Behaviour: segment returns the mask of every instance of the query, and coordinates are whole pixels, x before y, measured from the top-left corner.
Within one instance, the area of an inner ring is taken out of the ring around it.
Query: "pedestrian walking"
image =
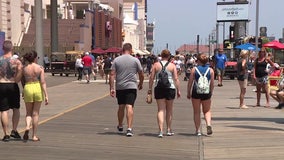
[[[159,130],[158,138],[162,138],[163,137],[163,133],[164,117],[166,117],[167,132],[166,135],[169,136],[175,135],[172,129],[173,109],[173,104],[176,94],[178,99],[181,95],[180,90],[180,82],[178,78],[178,73],[175,64],[169,62],[169,59],[171,55],[169,51],[167,50],[163,50],[161,54],[161,61],[159,62],[154,63],[150,77],[149,82],[149,86],[148,95],[152,95],[152,90],[155,78],[157,80],[155,84],[154,91],[154,98],[156,99],[158,111],[157,114],[157,119]],[[164,80],[166,85],[160,85]],[[162,76],[162,74],[164,74],[167,76]],[[160,78],[162,77],[166,78],[164,79]]]
[[[17,129],[20,117],[20,93],[19,88],[17,83],[21,81],[22,75],[22,64],[17,58],[13,58],[13,52],[12,54],[13,49],[13,46],[11,41],[7,40],[3,42],[3,49],[4,53],[0,58],[0,104],[1,120],[3,132],[4,132],[4,136],[2,140],[6,142],[10,140],[10,136],[12,137],[17,139],[21,139],[21,137],[18,132]],[[8,129],[9,117],[8,113],[9,109],[13,109],[12,122],[12,126],[13,124],[12,130],[10,135],[8,133]]]
[[[254,65],[254,74],[253,76],[256,82],[257,101],[256,106],[260,106],[261,90],[263,90],[265,94],[266,98],[266,103],[265,107],[269,108],[270,106],[269,92],[268,85],[268,72],[267,67],[269,63],[271,67],[274,67],[274,63],[268,58],[266,58],[266,51],[264,48],[260,50],[258,54],[258,58],[255,60]]]
[[[93,61],[91,57],[89,56],[89,52],[85,52],[85,54],[83,58],[82,57],[83,68],[83,72],[86,78],[87,83],[91,82],[90,81],[90,75],[92,72],[93,65]]]
[[[114,59],[112,66],[109,80],[110,84],[110,95],[117,98],[117,102],[119,106],[117,114],[118,116],[118,124],[117,128],[119,132],[123,132],[123,121],[125,113],[126,108],[127,125],[127,129],[126,136],[133,137],[133,128],[132,130],[133,122],[133,118],[134,112],[133,108],[137,96],[137,86],[139,90],[141,90],[143,86],[144,76],[143,69],[139,60],[131,55],[132,51],[132,45],[129,43],[125,43],[123,46],[123,54],[120,56]],[[139,76],[139,82],[138,87],[137,84],[137,72]],[[114,79],[117,82],[114,85]]]
[[[48,56],[47,55],[46,53],[43,58],[44,64],[45,71],[46,69],[47,71],[50,67],[50,61]]]
[[[108,82],[109,76],[109,74],[111,70],[112,62],[111,58],[107,55],[105,55],[103,62],[103,67],[105,78],[105,84],[109,83]]]
[[[247,64],[248,51],[244,50],[242,50],[240,54],[240,58],[238,62],[237,63],[237,77],[240,89],[240,94],[239,98],[240,102],[239,108],[241,109],[245,109],[249,108],[244,104],[244,98],[246,91],[246,89],[248,81],[248,62]]]
[[[75,67],[78,72],[78,79],[76,79],[81,81],[82,80],[83,70],[83,66],[82,59],[83,55],[78,55],[76,59],[75,66]]]
[[[23,77],[22,81],[23,87],[23,95],[26,108],[26,125],[25,132],[23,138],[26,142],[29,138],[29,131],[31,127],[31,123],[32,125],[32,131],[33,129],[32,140],[34,141],[38,141],[40,140],[37,134],[39,115],[39,113],[42,101],[44,101],[46,106],[48,103],[48,96],[47,92],[45,79],[44,74],[44,68],[41,66],[37,64],[37,53],[34,51],[30,51],[32,52],[29,52],[24,55],[24,60],[28,63],[24,66],[23,73]]]
[[[215,64],[216,62],[215,66],[217,73],[218,81],[218,85],[219,87],[223,86],[223,79],[225,71],[225,64],[227,60],[227,56],[224,53],[223,49],[221,47],[220,49],[219,47],[218,52],[215,56]]]
[[[202,110],[205,118],[207,129],[207,135],[211,135],[213,133],[211,125],[211,97],[213,92],[214,86],[214,72],[212,68],[211,68],[207,65],[208,61],[208,57],[203,53],[197,56],[197,60],[198,66],[193,68],[188,82],[187,97],[189,99],[191,99],[193,107],[194,115],[194,120],[196,132],[197,136],[203,135],[202,134],[200,130],[201,119],[200,115],[201,109],[201,104],[202,106]]]

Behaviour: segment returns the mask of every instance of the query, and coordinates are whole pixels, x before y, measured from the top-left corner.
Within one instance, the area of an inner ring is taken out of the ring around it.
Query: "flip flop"
[[[33,142],[37,142],[40,141],[40,138],[36,137],[38,138],[32,140]]]

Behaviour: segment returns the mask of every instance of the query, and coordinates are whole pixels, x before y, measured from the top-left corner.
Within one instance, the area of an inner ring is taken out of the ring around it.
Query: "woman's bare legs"
[[[256,85],[257,93],[257,102],[256,106],[260,106],[261,90],[262,85],[257,83]]]
[[[269,97],[270,99],[269,95],[269,91],[268,84],[263,84],[262,87],[263,91],[265,91],[266,101],[266,106],[264,107],[270,107],[270,101]]]
[[[163,132],[164,116],[165,116],[166,108],[166,103],[165,99],[158,99],[156,100],[157,102],[158,110],[157,115],[157,119],[159,130],[159,132]]]
[[[32,114],[33,133],[32,138],[34,140],[38,140],[38,138],[36,134],[37,132],[39,117],[39,113],[41,105],[41,102],[34,102],[34,104]]]
[[[201,117],[200,116],[201,108],[200,110],[201,101],[200,99],[196,99],[192,98],[192,102],[194,114],[194,120],[196,131],[196,133],[200,132]]]
[[[167,130],[170,134],[172,131],[172,126],[171,128],[172,123],[173,111],[173,101],[175,100],[166,100],[166,118]]]
[[[207,126],[211,126],[211,99],[207,99],[209,100],[205,100],[201,101],[203,112],[205,118],[206,124]]]
[[[26,105],[26,131],[29,131],[31,127],[31,123],[32,124],[33,132],[32,139],[34,140],[38,140],[38,136],[37,138],[36,134],[38,126],[39,113],[41,104],[41,102],[35,102],[31,103],[27,102]],[[28,132],[27,133],[28,135]]]
[[[33,105],[35,104],[28,102],[25,103],[26,109],[26,128],[24,129],[29,130],[31,127],[32,119]]]

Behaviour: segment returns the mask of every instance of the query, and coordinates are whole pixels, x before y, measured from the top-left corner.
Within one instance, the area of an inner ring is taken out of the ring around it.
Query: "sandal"
[[[36,137],[35,140],[33,137],[32,141],[34,142],[36,142],[40,141],[40,138]]]
[[[29,138],[29,130],[26,130],[23,137],[23,140],[27,141]]]

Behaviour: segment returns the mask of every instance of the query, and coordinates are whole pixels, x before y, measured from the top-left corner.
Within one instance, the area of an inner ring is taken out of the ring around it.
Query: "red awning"
[[[284,44],[283,44],[276,40],[269,42],[263,45],[263,47],[266,47],[276,49],[284,49]]]
[[[103,54],[108,53],[106,51],[100,48],[96,48],[91,51],[91,52],[95,54]]]
[[[122,51],[122,49],[120,48],[114,47],[110,47],[112,48],[107,48],[109,49],[105,50],[105,52],[110,53],[121,53]]]

